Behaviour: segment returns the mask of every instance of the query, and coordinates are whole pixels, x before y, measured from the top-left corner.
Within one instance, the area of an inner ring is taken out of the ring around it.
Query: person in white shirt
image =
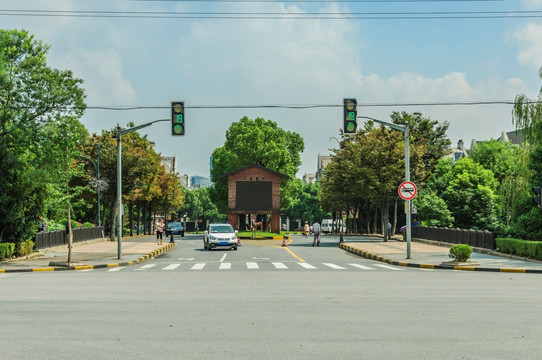
[[[317,244],[318,247],[320,243],[320,239],[321,227],[319,223],[318,224],[318,219],[315,219],[315,221],[313,225],[313,229],[314,237],[312,246],[314,246],[316,242]]]

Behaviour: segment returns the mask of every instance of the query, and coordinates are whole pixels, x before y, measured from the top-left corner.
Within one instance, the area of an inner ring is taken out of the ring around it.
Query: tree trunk
[[[68,252],[67,265],[71,264],[72,260],[72,247],[73,239],[71,221],[71,210],[70,212],[71,207],[69,203],[68,204],[68,211],[67,216],[68,220],[66,228],[68,241]]]
[[[377,225],[378,209],[378,207],[375,207],[374,217],[373,226],[373,234],[377,234],[378,230]]]
[[[396,198],[394,202],[394,217],[392,227],[392,235],[396,234],[397,220],[398,203],[398,199]]]
[[[133,202],[131,201],[128,206],[129,208],[129,226],[130,230],[129,232],[130,236],[133,236]]]

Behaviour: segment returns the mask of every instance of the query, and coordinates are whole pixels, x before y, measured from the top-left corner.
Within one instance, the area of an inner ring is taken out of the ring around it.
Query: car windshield
[[[171,228],[175,228],[182,227],[182,224],[179,222],[172,222],[167,225]]]
[[[234,232],[232,227],[230,226],[232,225],[217,225],[215,226],[211,226],[210,231],[212,233],[232,233]]]

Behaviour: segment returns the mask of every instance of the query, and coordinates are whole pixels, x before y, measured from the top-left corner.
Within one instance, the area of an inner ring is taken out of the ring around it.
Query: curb
[[[542,269],[531,269],[509,268],[487,268],[475,266],[449,266],[426,264],[411,263],[396,261],[355,248],[340,242],[339,247],[342,249],[365,258],[379,261],[393,265],[418,268],[429,269],[454,270],[469,271],[501,272],[510,273],[531,273],[542,274]]]
[[[105,264],[93,265],[84,265],[64,267],[54,267],[38,268],[16,269],[0,269],[0,273],[32,272],[45,272],[58,271],[81,270],[87,270],[107,268],[111,268],[123,266],[129,266],[137,264],[147,260],[154,257],[157,257],[172,249],[174,247],[174,243],[171,243],[159,249],[145,255],[135,260],[126,262]]]

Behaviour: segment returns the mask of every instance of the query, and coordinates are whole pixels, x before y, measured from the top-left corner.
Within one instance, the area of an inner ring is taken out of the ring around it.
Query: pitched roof
[[[254,167],[258,168],[286,179],[289,179],[289,176],[281,173],[262,166],[260,165],[255,164],[251,164],[231,171],[227,173],[220,175],[219,178],[220,179],[228,177],[228,176],[239,172],[246,169]]]

